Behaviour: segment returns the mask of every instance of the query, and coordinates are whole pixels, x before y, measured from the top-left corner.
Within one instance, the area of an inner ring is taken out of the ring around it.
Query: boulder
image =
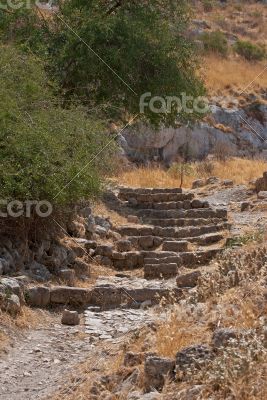
[[[189,287],[191,288],[196,286],[199,278],[201,275],[200,271],[194,271],[189,273],[178,275],[176,279],[177,286],[181,288],[184,287]]]
[[[263,173],[263,177],[260,178],[256,180],[255,187],[256,185],[256,191],[259,192],[263,191],[267,191],[267,171]]]
[[[206,186],[205,185],[205,180],[203,179],[199,179],[192,182],[192,189],[196,189],[202,187]]]
[[[128,240],[119,240],[117,243],[117,250],[120,252],[126,252],[131,250],[132,246],[131,242]]]
[[[103,239],[106,238],[108,232],[105,228],[98,225],[96,225],[95,228],[95,234],[98,235],[99,235],[99,237]]]
[[[28,289],[26,293],[26,299],[28,304],[32,306],[41,307],[45,307],[49,305],[50,301],[50,290],[48,287],[40,286],[36,286],[38,287],[33,287]]]
[[[45,282],[50,280],[52,276],[46,266],[35,261],[33,261],[29,266],[28,264],[28,268],[30,272],[31,273],[29,273],[32,278],[39,282]]]
[[[20,300],[18,296],[14,294],[9,295],[11,296],[6,296],[4,303],[4,307],[5,311],[6,311],[13,316],[15,316],[19,313],[21,309],[21,305]]]
[[[240,211],[242,212],[246,211],[250,208],[251,204],[250,202],[242,202],[240,206]]]
[[[185,348],[180,351],[176,354],[176,373],[182,372],[186,372],[187,369],[201,369],[203,365],[204,365],[211,359],[213,355],[212,351],[209,346],[200,344],[198,345],[193,345]]]
[[[1,292],[5,292],[10,294],[14,294],[18,296],[21,302],[24,303],[25,299],[24,298],[23,287],[23,283],[18,281],[17,279],[8,277],[3,277],[1,278],[0,279],[0,290]]]
[[[157,357],[158,356],[148,356],[146,360],[144,365],[145,381],[145,386],[146,390],[153,390],[155,389],[160,390],[163,388],[166,378],[174,378],[175,362],[173,359]]]
[[[217,184],[221,182],[220,178],[213,176],[206,179],[206,185]]]
[[[65,309],[63,312],[62,316],[61,323],[65,325],[69,325],[73,326],[74,325],[78,325],[80,324],[80,320],[79,315],[77,311],[70,311]]]
[[[107,232],[112,226],[112,225],[109,219],[108,218],[104,218],[99,216],[95,216],[95,223],[96,225],[101,227],[105,229]]]
[[[96,255],[102,255],[100,256],[110,257],[111,259],[113,251],[113,246],[111,245],[101,245],[96,248]]]

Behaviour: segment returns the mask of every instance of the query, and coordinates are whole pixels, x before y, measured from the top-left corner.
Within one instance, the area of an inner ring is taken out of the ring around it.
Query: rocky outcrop
[[[192,127],[181,126],[180,128],[161,128],[157,130],[149,126],[138,123],[124,130],[123,134],[126,144],[124,149],[127,156],[132,160],[138,162],[145,162],[149,160],[160,160],[169,165],[174,161],[177,156],[186,154],[190,159],[202,159],[210,153],[215,152],[218,146],[222,148],[231,155],[248,156],[256,154],[266,157],[267,141],[267,105],[256,103],[245,108],[226,108],[215,105],[211,106],[210,122],[203,122],[197,123]]]

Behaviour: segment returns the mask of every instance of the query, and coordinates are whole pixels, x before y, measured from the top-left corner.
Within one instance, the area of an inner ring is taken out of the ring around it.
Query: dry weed
[[[209,164],[209,169],[202,167],[203,162],[198,162],[191,164],[191,174],[184,176],[184,188],[191,188],[193,180],[201,178],[206,178],[211,175],[216,176],[223,180],[226,179],[232,179],[237,184],[247,184],[252,180],[261,176],[266,169],[266,162],[262,160],[258,160],[235,158],[230,158],[224,162],[216,161],[212,161],[212,169]],[[176,174],[174,169],[168,171],[159,167],[154,168],[148,167],[141,167],[134,170],[125,172],[113,179],[119,184],[122,185],[134,187],[150,187],[161,188],[159,187],[174,188],[180,186],[180,178],[178,173]]]

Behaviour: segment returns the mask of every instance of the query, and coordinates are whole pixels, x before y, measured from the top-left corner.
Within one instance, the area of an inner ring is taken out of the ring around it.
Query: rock
[[[151,235],[147,236],[143,236],[143,237],[139,239],[139,245],[142,249],[147,250],[151,248],[153,248],[154,244],[154,237]]]
[[[11,296],[6,297],[5,302],[5,310],[10,314],[13,316],[15,316],[20,312],[21,308],[20,300],[18,296],[14,294],[9,295]]]
[[[46,307],[50,302],[50,290],[48,287],[40,286],[36,286],[38,287],[29,288],[26,293],[26,299],[28,304],[32,306],[41,307]]]
[[[214,177],[210,177],[206,179],[206,185],[216,184],[220,183],[220,178],[216,177],[212,176]]]
[[[212,339],[212,343],[215,348],[225,347],[232,339],[238,339],[240,333],[237,329],[225,328],[219,328],[214,331]]]
[[[63,312],[62,316],[61,323],[65,325],[78,325],[80,324],[80,320],[79,315],[77,311],[70,311],[65,309]]]
[[[39,263],[35,261],[33,261],[28,267],[30,271],[30,276],[37,281],[41,282],[45,282],[51,279],[52,276],[49,271],[44,265]]]
[[[3,268],[3,273],[6,274],[15,271],[15,261],[9,250],[6,248],[1,248],[0,251],[0,258]]]
[[[131,242],[128,240],[119,240],[117,243],[117,250],[120,252],[126,252],[131,250],[132,246]]]
[[[109,230],[107,238],[108,237],[110,239],[112,239],[116,241],[120,240],[121,239],[121,235],[117,232],[112,230]]]
[[[263,173],[263,177],[256,180],[256,185],[255,183],[256,189],[256,191],[259,192],[263,191],[267,191],[267,171]]]
[[[191,288],[196,286],[198,280],[201,275],[200,271],[195,271],[185,274],[178,275],[176,279],[177,286],[181,288],[184,287],[191,287]]]
[[[203,390],[204,392],[205,386],[203,385],[194,385],[194,386],[182,390],[177,393],[177,399],[182,400],[198,400],[204,398],[202,394]]]
[[[108,257],[104,256],[103,255],[101,259],[101,263],[104,267],[105,266],[111,267],[113,264],[112,260]]]
[[[143,394],[143,393],[137,391],[131,392],[130,392],[127,397],[127,400],[157,400],[162,399],[162,395],[157,391],[153,390],[153,392]]]
[[[71,266],[75,271],[77,273],[86,273],[87,276],[90,275],[90,265],[86,262],[82,260],[84,259],[76,259],[74,264]]]
[[[108,231],[103,227],[96,225],[95,228],[95,234],[99,235],[99,237],[104,239],[107,235]]]
[[[176,354],[176,373],[182,372],[186,372],[187,369],[201,369],[202,366],[206,364],[206,362],[212,358],[212,352],[210,348],[206,345],[193,345],[183,349]]]
[[[112,226],[112,225],[109,219],[108,218],[104,218],[99,216],[95,216],[95,223],[96,225],[101,227],[105,229],[107,232]]]
[[[92,211],[90,207],[85,207],[81,209],[80,208],[79,213],[82,217],[87,218],[92,214]]]
[[[20,302],[24,303],[25,299],[24,300],[23,287],[23,283],[18,282],[15,278],[6,277],[2,278],[4,277],[0,278],[0,291],[9,293],[10,294],[14,294],[18,296],[20,300]]]
[[[0,276],[3,275],[4,271],[4,264],[0,259]]]
[[[267,200],[267,191],[260,191],[258,194],[258,198],[262,200]]]
[[[74,286],[75,282],[75,271],[72,269],[63,269],[58,272],[59,279],[60,278],[66,285],[70,286]]]
[[[80,221],[72,221],[68,223],[67,230],[70,235],[79,238],[84,238],[86,233],[85,224]]]
[[[94,249],[94,251],[97,247],[97,242],[93,240],[87,240],[84,242],[84,246],[87,251],[90,251],[88,250]]]
[[[203,201],[202,201],[198,199],[194,199],[193,201],[192,199],[191,206],[193,208],[203,208]]]
[[[155,389],[160,390],[163,388],[165,381],[166,377],[174,378],[175,361],[171,359],[167,358],[163,358],[155,356],[149,356],[145,361],[144,369],[145,377],[145,386],[146,390],[151,390]]]
[[[232,187],[234,184],[233,180],[227,179],[222,182],[223,186],[230,187]]]
[[[139,224],[140,222],[139,218],[136,216],[132,215],[128,215],[127,218],[128,223]]]
[[[199,187],[204,187],[205,185],[206,184],[204,179],[199,179],[192,182],[192,189],[201,188]]]
[[[53,244],[47,253],[47,256],[42,257],[42,261],[45,265],[54,269],[61,268],[63,266],[68,264],[68,250],[64,247],[60,245],[54,244]]]
[[[125,354],[124,361],[124,366],[131,367],[142,364],[144,360],[145,356],[145,354],[143,353],[137,353],[129,352]]]
[[[91,292],[89,289],[73,287],[65,286],[58,286],[60,287],[55,287],[51,288],[50,293],[50,300],[52,304],[65,304],[80,305],[89,304],[90,302],[91,296]]]
[[[93,234],[95,231],[95,220],[93,216],[91,215],[89,215],[87,220],[86,229],[90,234]]]
[[[243,212],[249,209],[251,205],[251,203],[249,202],[242,202],[240,206],[240,211]]]
[[[101,245],[96,248],[96,255],[99,255],[111,258],[112,256],[113,250],[113,246],[111,245]]]

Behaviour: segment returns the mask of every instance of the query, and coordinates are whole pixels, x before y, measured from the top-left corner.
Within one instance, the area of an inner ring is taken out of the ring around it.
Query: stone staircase
[[[168,279],[176,276],[180,267],[195,268],[207,264],[223,249],[229,226],[227,219],[227,211],[223,209],[215,209],[209,206],[208,202],[195,199],[193,194],[189,192],[183,192],[181,188],[171,189],[145,189],[121,188],[117,196],[121,209],[127,210],[128,215],[138,217],[139,224],[129,224],[117,227],[117,231],[123,238],[117,242],[115,247],[105,246],[98,246],[97,253],[102,256],[108,257],[113,267],[118,270],[143,269],[145,279]]]
[[[92,318],[92,312],[100,318],[99,310],[122,309],[126,316],[130,309],[138,308],[144,311],[147,306],[158,304],[163,298],[165,302],[175,302],[183,298],[188,288],[194,287],[201,272],[217,254],[223,250],[228,232],[227,211],[223,209],[214,209],[205,201],[195,199],[192,193],[183,193],[181,189],[129,189],[124,188],[119,190],[116,199],[116,206],[119,213],[128,216],[128,220],[137,222],[117,227],[118,237],[113,244],[98,244],[94,240],[79,239],[80,246],[84,246],[86,251],[92,250],[96,261],[102,265],[113,266],[114,270],[127,272],[100,276],[92,287],[86,288],[64,286],[47,288],[39,286],[30,289],[27,296],[29,304],[36,306],[51,306],[60,304],[76,306],[89,306],[88,312]],[[139,270],[136,275],[128,272],[135,269]],[[97,311],[93,311],[96,306]]]

